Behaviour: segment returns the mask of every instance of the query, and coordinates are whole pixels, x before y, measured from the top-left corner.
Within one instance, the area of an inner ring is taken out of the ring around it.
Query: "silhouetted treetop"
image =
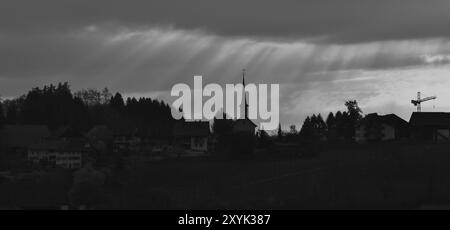
[[[86,131],[97,124],[103,124],[108,126],[114,130],[126,127],[133,129],[137,129],[142,135],[166,136],[171,134],[171,126],[173,122],[169,105],[165,104],[164,102],[147,98],[128,98],[126,104],[121,94],[117,93],[113,96],[106,87],[101,91],[94,89],[83,89],[72,94],[68,82],[55,85],[51,84],[47,85],[42,88],[36,87],[31,89],[28,93],[21,97],[9,100],[5,100],[2,107],[6,112],[5,122],[8,124],[32,124],[47,125],[52,130],[65,126],[70,126],[78,131],[82,132]]]

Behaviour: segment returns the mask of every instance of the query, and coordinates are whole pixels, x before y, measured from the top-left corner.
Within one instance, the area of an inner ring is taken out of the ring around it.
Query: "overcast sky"
[[[344,110],[343,102],[347,99],[356,99],[365,113],[395,113],[408,120],[415,108],[409,103],[418,90],[427,96],[436,95],[439,99],[423,104],[423,111],[450,111],[450,1],[446,0],[287,0],[283,1],[251,0],[194,0],[186,1],[164,0],[159,1],[147,0],[2,0],[0,11],[0,96],[5,97],[18,96],[33,87],[67,80],[73,89],[106,87],[126,95],[158,97],[167,100],[169,91],[174,84],[182,82],[193,85],[193,75],[203,75],[205,83],[214,82],[223,84],[240,82],[242,68],[248,69],[247,83],[280,83],[281,121],[284,127],[294,123],[299,127],[307,114],[320,113],[325,116],[331,111]]]

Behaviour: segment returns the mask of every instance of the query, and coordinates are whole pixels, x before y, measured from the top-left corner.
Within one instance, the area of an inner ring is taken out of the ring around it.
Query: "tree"
[[[351,134],[350,130],[352,126],[351,122],[350,121],[349,114],[346,110],[345,112],[343,112],[339,123],[337,127],[338,135],[343,138],[341,139],[348,140],[351,138]]]
[[[327,117],[326,119],[326,123],[328,130],[332,129],[335,125],[335,118],[332,112],[330,112]]]
[[[342,121],[342,112],[341,111],[337,111],[335,114],[335,118],[334,121],[335,119],[335,124],[336,124]]]
[[[295,125],[290,125],[290,134],[297,134],[297,130]]]
[[[353,121],[357,121],[361,119],[362,117],[362,111],[358,105],[358,104],[356,100],[350,100],[345,102],[345,106],[347,107],[347,111],[351,120]]]
[[[3,104],[0,100],[0,126],[4,124],[6,122],[5,118],[6,120],[3,108]]]
[[[345,134],[346,138],[350,140],[354,140],[355,134],[355,128],[357,123],[362,117],[362,111],[358,105],[357,101],[355,100],[350,100],[345,102],[345,106],[347,107],[347,115],[345,127]]]
[[[315,130],[310,117],[308,116],[304,121],[301,129],[299,133],[301,139],[310,139],[314,137],[315,135]]]
[[[278,140],[280,140],[281,141],[283,137],[282,128],[281,127],[281,123],[279,123],[278,132]]]
[[[326,118],[327,132],[327,136],[328,140],[334,140],[336,137],[336,119],[333,113],[331,111]]]
[[[111,99],[110,102],[110,106],[120,112],[122,112],[125,106],[125,104],[121,94],[120,93],[116,93]]]
[[[17,115],[17,108],[16,103],[12,102],[8,105],[7,109],[6,118],[6,123],[9,124],[16,124],[18,120]]]
[[[89,89],[83,89],[79,91],[74,93],[74,96],[81,99],[85,105],[90,106],[100,105],[102,102],[102,93],[95,89],[91,89],[93,88]]]
[[[100,91],[96,89],[85,89],[72,94],[68,83],[62,83],[46,85],[41,88],[37,87],[33,88],[23,96],[2,102],[2,109],[5,116],[6,123],[11,124],[47,125],[51,130],[55,130],[60,127],[67,126],[77,132],[82,133],[90,129],[94,125],[100,124],[105,125],[114,130],[127,128],[135,130],[143,135],[170,138],[173,124],[175,120],[171,117],[171,109],[169,105],[163,102],[149,98],[131,98],[125,103],[120,92],[112,96],[107,88]]]
[[[314,127],[312,121],[311,117],[307,117],[304,121],[304,122],[299,134],[300,139],[300,143],[303,149],[303,154],[306,155],[313,156],[317,154],[318,154],[320,145],[318,138],[317,131]]]
[[[266,147],[271,144],[270,143],[269,136],[265,130],[262,129],[258,130],[258,136],[257,134],[258,139],[258,143],[259,147]]]
[[[76,126],[71,123],[75,120],[79,120],[84,117],[80,117],[80,111],[84,110],[84,105],[79,106],[76,98],[73,97],[68,82],[63,83],[59,83],[56,86],[52,84],[43,87],[42,89],[37,87],[30,90],[23,98],[22,102],[17,107],[17,116],[20,117],[21,122],[25,124],[32,124],[47,125],[51,130],[63,126],[69,125]]]
[[[105,201],[105,194],[103,190],[103,186],[105,182],[105,176],[103,173],[92,168],[93,167],[89,164],[74,173],[74,182],[72,187],[69,193],[69,199],[72,204],[78,207],[82,205],[86,205],[89,208],[102,203]]]
[[[109,101],[112,96],[112,95],[109,90],[109,89],[105,87],[102,91],[101,93],[100,102],[100,103],[104,105],[108,103],[109,103]]]
[[[320,113],[319,113],[317,117],[316,118],[316,122],[315,127],[317,131],[317,133],[321,136],[325,136],[327,131],[327,125],[323,119]]]
[[[316,124],[318,124],[317,120],[317,116],[314,114],[310,117],[310,121],[312,128],[317,129],[318,125]]]

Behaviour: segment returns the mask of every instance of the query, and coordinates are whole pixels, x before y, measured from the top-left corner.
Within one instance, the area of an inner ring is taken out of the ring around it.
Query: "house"
[[[234,134],[238,134],[254,136],[256,132],[255,128],[256,130],[257,125],[253,123],[250,119],[246,118],[244,119],[238,119],[234,121],[233,122],[232,129],[232,133]]]
[[[74,127],[70,125],[67,125],[59,127],[51,132],[51,136],[48,138],[52,139],[69,138],[79,138],[83,137],[83,133]]]
[[[113,137],[113,133],[107,126],[103,125],[96,125],[90,130],[85,134],[85,136],[96,152],[103,153],[103,154],[107,153],[111,146],[114,138]]]
[[[413,112],[409,121],[411,129],[411,138],[418,140],[441,141],[450,141],[450,113],[442,112]]]
[[[226,118],[222,118],[224,119],[215,119],[214,122],[214,131],[220,134],[243,134],[256,135],[256,129],[257,125],[253,123],[250,119],[247,118],[243,119],[238,119],[234,120]],[[224,117],[226,117],[225,114]]]
[[[182,121],[175,123],[174,128],[174,133],[173,133],[175,140],[176,145],[181,145],[184,149],[196,152],[208,152],[208,142],[210,135],[210,126],[209,122],[205,121],[193,121],[191,122]]]
[[[8,151],[15,150],[22,150],[26,151],[27,148],[31,145],[41,141],[50,136],[50,132],[47,126],[43,125],[4,125],[0,130],[0,148]]]
[[[406,121],[394,114],[380,115],[373,113],[366,116],[358,122],[355,128],[355,141],[358,142],[383,141],[404,139],[408,137],[408,124]]]
[[[57,166],[70,169],[78,168],[82,167],[83,162],[83,158],[88,158],[87,154],[91,152],[90,146],[85,140],[77,138],[69,138],[71,139],[47,140],[34,144],[28,148],[28,160],[36,164],[41,163],[46,163],[53,166]]]
[[[141,144],[142,140],[141,139],[137,134],[137,129],[127,128],[118,128],[113,131],[113,152],[116,153],[135,153],[139,152],[141,148]]]
[[[92,140],[101,140],[106,142],[111,141],[112,141],[113,137],[113,133],[112,132],[107,126],[103,125],[96,125],[86,133],[86,137],[87,137]]]
[[[163,130],[159,128],[155,127],[147,126],[143,125],[137,130],[136,135],[141,139],[140,150],[143,154],[162,153],[166,153],[171,147],[171,142],[173,139],[173,127],[171,123],[164,125],[165,129]]]

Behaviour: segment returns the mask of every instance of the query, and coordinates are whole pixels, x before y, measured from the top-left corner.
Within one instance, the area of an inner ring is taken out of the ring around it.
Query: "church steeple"
[[[243,69],[243,81],[242,79],[243,88],[244,104],[245,107],[243,108],[245,108],[244,113],[244,118],[247,119],[248,119],[248,105],[246,100],[245,85],[245,75],[246,71],[247,70]]]

